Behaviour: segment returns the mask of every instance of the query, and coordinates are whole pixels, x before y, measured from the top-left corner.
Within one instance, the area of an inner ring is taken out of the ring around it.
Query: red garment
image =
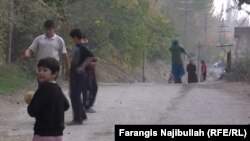
[[[205,64],[201,64],[201,74],[206,74],[207,70],[207,68]]]

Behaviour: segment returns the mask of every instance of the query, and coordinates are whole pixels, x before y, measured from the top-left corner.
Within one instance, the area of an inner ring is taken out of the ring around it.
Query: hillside
[[[142,82],[143,80],[142,65],[132,70],[133,69],[126,69],[114,64],[111,64],[111,62],[103,61],[101,61],[97,66],[97,78],[99,82],[114,83],[114,82],[121,83],[127,83]],[[145,65],[145,78],[146,82],[153,82],[162,83],[166,83],[170,72],[170,65],[161,60],[159,60],[153,63],[147,62]]]

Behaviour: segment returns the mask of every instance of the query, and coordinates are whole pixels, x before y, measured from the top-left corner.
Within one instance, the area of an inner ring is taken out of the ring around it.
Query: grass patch
[[[21,68],[16,65],[10,65],[6,66],[0,66],[0,94],[3,94],[12,93],[20,89],[30,83],[31,83],[31,80],[33,80],[34,76],[24,72]]]

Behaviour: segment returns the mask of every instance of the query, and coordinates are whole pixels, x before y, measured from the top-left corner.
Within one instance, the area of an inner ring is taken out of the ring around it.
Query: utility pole
[[[207,39],[207,32],[208,18],[208,14],[205,14],[205,30],[204,28],[205,32],[205,36],[204,39],[205,37],[204,41],[204,45],[206,49]]]
[[[231,71],[231,61],[232,63],[231,56],[231,50],[230,48],[234,45],[232,44],[225,43],[226,41],[225,42],[226,36],[226,32],[230,32],[226,30],[227,25],[226,27],[224,20],[225,19],[222,19],[221,24],[219,27],[220,28],[219,35],[219,45],[215,46],[218,47],[220,47],[225,53],[226,54],[226,58],[227,62],[226,71],[229,72]],[[227,50],[226,48],[228,48],[228,52]]]
[[[218,41],[219,46],[218,44],[217,47],[221,47],[222,50],[226,53],[227,53],[226,49],[223,47],[226,47],[222,45],[226,45],[225,40],[226,42],[225,38],[226,40],[226,33],[230,31],[227,31],[226,28],[229,27],[225,25],[225,23],[224,19],[222,19],[221,24],[219,27],[219,43]]]
[[[7,64],[10,64],[11,62],[12,46],[12,42],[13,26],[13,10],[14,4],[13,0],[9,0],[9,7],[8,11],[9,21],[9,30],[8,28],[9,32],[8,30],[9,41],[8,48],[8,52],[6,60],[7,60]]]
[[[226,27],[224,19],[222,19],[221,24],[219,27],[220,28],[219,35],[219,43],[220,45],[225,44],[225,33],[229,31],[227,31],[225,30],[227,26]]]
[[[193,1],[187,0],[183,1],[181,1],[181,4],[184,4],[184,8],[179,9],[183,11],[184,11],[184,17],[185,15],[184,24],[184,48],[188,49],[186,48],[188,48],[187,41],[187,32],[188,22],[187,18],[189,14],[189,12],[193,10],[194,9],[189,8],[191,7],[189,6],[193,4]]]
[[[198,48],[198,65],[197,63],[198,72],[197,76],[198,78],[198,82],[200,82],[200,55],[201,45],[199,41]]]
[[[143,61],[142,74],[142,81],[145,82],[146,81],[145,74],[145,66],[146,52],[146,47],[144,47],[143,52]]]
[[[209,22],[213,20],[211,20],[209,19],[209,15],[206,13],[205,12],[204,23],[204,44],[203,42],[204,47],[203,47],[206,52],[207,48],[207,38],[208,28],[211,28],[211,26],[209,26]]]

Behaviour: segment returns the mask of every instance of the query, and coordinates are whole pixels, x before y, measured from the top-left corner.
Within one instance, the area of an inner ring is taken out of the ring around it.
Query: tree
[[[9,37],[8,35],[9,40],[8,38],[9,43],[8,48],[7,63],[10,64],[11,62],[12,45],[13,29],[13,12],[14,14],[13,10],[14,4],[13,0],[9,0],[8,16],[9,18],[9,28],[8,33]]]
[[[8,26],[8,7],[7,9],[8,5],[8,1],[6,0],[1,0],[0,3],[0,65],[1,65],[6,62],[6,58],[7,52],[6,54],[7,47],[6,49],[7,43],[8,42],[6,36],[6,35],[8,31],[7,32]]]
[[[170,24],[168,19],[164,17],[159,6],[151,0],[102,0],[102,2],[95,0],[89,1],[75,0],[75,2],[67,5],[67,13],[70,15],[69,20],[73,27],[81,27],[84,32],[86,33],[90,40],[90,47],[96,47],[96,53],[104,58],[112,55],[116,55],[112,60],[119,60],[122,65],[135,67],[141,63],[144,48],[147,48],[147,58],[153,60],[156,58],[168,59],[168,48],[170,44],[170,39],[175,35],[175,31]],[[111,55],[109,49],[111,49]]]
[[[7,49],[8,41],[13,47],[11,51],[11,57],[13,62],[18,61],[21,54],[31,43],[35,36],[43,33],[42,23],[47,19],[51,19],[55,20],[58,26],[57,32],[65,39],[67,45],[70,46],[69,36],[68,33],[71,28],[79,27],[86,33],[90,41],[90,47],[96,47],[96,54],[109,56],[111,54],[105,48],[110,47],[117,53],[114,53],[120,62],[125,63],[129,66],[136,66],[141,63],[142,53],[145,47],[147,50],[147,57],[153,60],[156,58],[161,58],[166,59],[168,56],[168,50],[170,39],[175,35],[175,31],[167,18],[163,16],[160,8],[154,1],[148,0],[101,0],[92,0],[87,2],[84,0],[74,0],[70,1],[64,0],[22,0],[14,1],[13,10],[13,38],[10,43],[8,39],[8,16],[6,11],[11,10],[7,8],[8,0],[2,0],[0,3],[0,54],[3,50],[6,58],[8,56]]]

